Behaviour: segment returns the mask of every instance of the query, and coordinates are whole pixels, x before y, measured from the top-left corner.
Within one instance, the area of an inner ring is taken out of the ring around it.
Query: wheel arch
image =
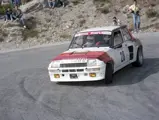
[[[143,52],[143,46],[144,45],[140,44],[136,47],[136,53],[135,51],[137,57],[137,53],[139,49],[142,49]]]
[[[138,49],[142,49],[143,51],[143,45],[139,45]]]
[[[136,54],[136,56],[138,51],[140,48],[143,52],[143,45],[139,45],[137,49]]]
[[[112,66],[114,72],[114,62],[115,61],[111,60],[107,62],[106,65],[109,64]]]

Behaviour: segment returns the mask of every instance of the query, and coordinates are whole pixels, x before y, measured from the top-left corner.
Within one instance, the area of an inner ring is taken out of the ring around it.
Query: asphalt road
[[[128,66],[115,74],[114,79],[114,84],[107,86],[103,85],[102,82],[92,82],[72,83],[68,83],[58,84],[50,82],[47,70],[48,65],[53,57],[54,57],[61,52],[67,49],[68,44],[58,45],[50,47],[39,48],[14,52],[4,53],[0,53],[0,120],[159,120],[159,33],[147,33],[139,36],[142,41],[144,46],[145,62],[144,66],[141,68],[137,68],[130,66]]]

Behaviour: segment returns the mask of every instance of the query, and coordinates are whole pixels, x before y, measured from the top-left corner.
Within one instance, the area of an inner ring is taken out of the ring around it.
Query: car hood
[[[53,59],[53,61],[61,60],[65,60],[80,59],[98,59],[106,63],[107,62],[113,59],[107,54],[107,51],[111,48],[98,48],[98,49],[96,48],[92,49],[94,48],[85,49],[79,48],[77,49],[71,49],[62,53],[63,54],[60,54]]]

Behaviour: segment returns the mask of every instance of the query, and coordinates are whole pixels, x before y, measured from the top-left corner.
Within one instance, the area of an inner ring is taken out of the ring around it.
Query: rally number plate
[[[77,79],[78,78],[77,74],[70,74],[70,78],[73,79]]]

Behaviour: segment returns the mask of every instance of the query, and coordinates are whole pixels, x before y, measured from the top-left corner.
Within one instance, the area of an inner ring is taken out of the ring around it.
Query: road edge
[[[71,42],[69,41],[65,41],[63,42],[57,42],[49,44],[44,44],[40,45],[32,46],[28,48],[19,48],[7,50],[2,50],[1,49],[0,54],[5,53],[15,52],[29,50],[34,49],[45,48],[46,47],[57,46],[65,44],[69,44]]]

